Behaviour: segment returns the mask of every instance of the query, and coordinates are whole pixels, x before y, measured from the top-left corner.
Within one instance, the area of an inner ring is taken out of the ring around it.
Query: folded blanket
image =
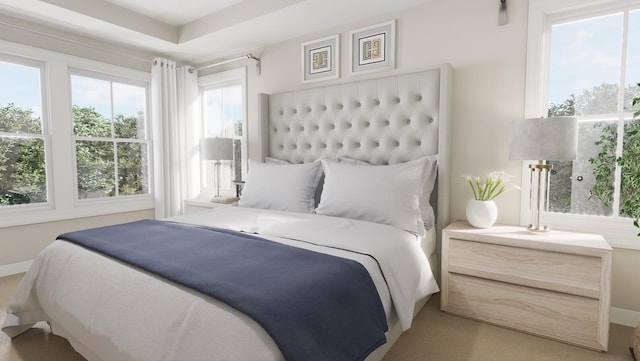
[[[384,334],[387,330],[385,313],[372,280],[365,268],[359,262],[284,245],[242,233],[215,228],[190,226],[158,221],[146,220],[136,222],[63,234],[58,237],[118,259],[214,297],[245,313],[261,324],[274,340],[287,360],[361,360],[386,341]]]

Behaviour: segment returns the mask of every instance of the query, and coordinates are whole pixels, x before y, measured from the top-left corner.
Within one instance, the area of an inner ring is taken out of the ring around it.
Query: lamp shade
[[[576,160],[578,133],[578,122],[576,117],[564,117],[534,118],[514,122],[511,134],[509,159],[520,160],[551,160],[555,161]]]
[[[200,153],[201,159],[206,160],[233,160],[233,140],[230,138],[222,138],[217,137],[213,138],[202,138],[200,142]]]

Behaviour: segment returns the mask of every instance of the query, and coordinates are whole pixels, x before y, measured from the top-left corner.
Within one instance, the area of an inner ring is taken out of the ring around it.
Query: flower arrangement
[[[464,176],[471,187],[475,200],[484,201],[489,201],[510,190],[515,189],[519,189],[521,188],[510,181],[514,177],[502,172],[493,172],[483,178],[478,176],[464,175]]]

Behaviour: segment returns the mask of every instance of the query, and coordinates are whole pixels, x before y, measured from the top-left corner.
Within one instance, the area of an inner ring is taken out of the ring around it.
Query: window
[[[77,195],[79,199],[129,196],[149,193],[148,155],[149,149],[146,127],[146,85],[113,80],[108,77],[98,77],[94,74],[86,75],[86,73],[75,71],[71,76],[73,127],[75,138],[75,148]]]
[[[553,116],[571,115],[579,118],[578,156],[574,162],[549,161],[554,165],[551,176],[548,221],[553,225],[601,233],[608,228],[631,242],[638,231],[630,226],[640,213],[640,195],[637,184],[640,171],[637,164],[640,157],[640,122],[633,114],[640,107],[632,105],[632,98],[640,96],[640,9],[639,1],[609,1],[596,7],[587,3],[577,8],[574,3],[566,0],[555,2],[535,0],[531,3],[529,44],[526,112],[529,117],[544,115]],[[536,29],[536,24],[545,24]],[[537,70],[539,75],[532,74]]]
[[[148,131],[148,91],[151,73],[140,71],[5,41],[0,43],[0,227],[12,226],[149,209],[153,208],[151,137]]]
[[[43,63],[7,56],[0,56],[0,207],[47,203],[47,178],[45,150],[47,146],[46,128],[43,115]]]
[[[234,139],[234,161],[222,161],[220,178],[222,195],[235,196],[235,186],[234,181],[239,181],[243,179],[244,166],[246,158],[246,143],[244,133],[246,127],[245,116],[246,111],[245,90],[245,68],[233,70],[199,78],[200,95],[202,106],[202,137],[221,137]],[[213,194],[215,185],[214,163],[210,161],[203,161],[201,175],[203,188],[202,193]]]

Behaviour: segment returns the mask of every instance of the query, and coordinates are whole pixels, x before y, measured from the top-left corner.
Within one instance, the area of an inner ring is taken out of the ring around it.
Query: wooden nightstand
[[[209,209],[222,206],[227,206],[234,203],[238,201],[238,198],[232,197],[227,197],[225,198],[221,198],[219,202],[218,201],[214,202],[209,199],[201,198],[197,198],[186,200],[184,201],[184,205],[183,214],[190,214],[200,212]]]
[[[529,233],[524,227],[498,225],[487,229],[472,228],[467,222],[454,222],[443,231],[442,248],[442,278],[441,309],[446,312],[479,320],[593,349],[606,351],[608,346],[611,266],[612,249],[601,235],[555,231],[541,235]]]

